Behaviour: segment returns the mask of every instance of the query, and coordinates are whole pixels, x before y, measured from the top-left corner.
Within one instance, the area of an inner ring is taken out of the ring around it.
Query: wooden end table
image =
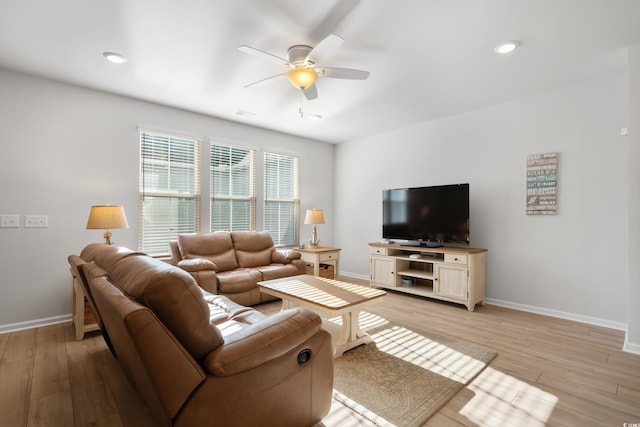
[[[72,316],[75,332],[75,339],[79,341],[83,339],[85,334],[89,332],[95,331],[100,329],[92,312],[89,306],[81,284],[79,282],[81,279],[75,276],[73,272],[70,269],[71,276],[72,298]]]
[[[323,319],[323,328],[330,332],[333,338],[334,357],[338,357],[347,351],[357,346],[373,341],[371,337],[360,329],[359,314],[361,309],[369,305],[381,303],[386,292],[373,288],[325,278],[308,275],[299,275],[291,277],[258,282],[261,291],[265,293],[282,299],[282,310],[293,307],[306,307],[319,314]],[[328,320],[338,316],[342,316],[342,326]]]
[[[320,263],[330,264],[334,265],[334,279],[338,278],[339,272],[339,258],[341,249],[333,247],[313,247],[297,248],[294,250],[301,253],[301,258],[304,262],[313,264],[314,268],[314,276],[320,276]]]

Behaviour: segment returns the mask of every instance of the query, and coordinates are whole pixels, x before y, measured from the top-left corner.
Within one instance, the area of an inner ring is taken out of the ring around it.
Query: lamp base
[[[105,242],[107,245],[111,245],[111,241],[110,239],[112,235],[112,233],[107,229],[104,234],[103,237],[105,238]]]
[[[318,239],[316,226],[314,224],[312,233],[312,237],[309,241],[309,243],[311,247],[315,247],[319,246],[319,244],[320,240]]]

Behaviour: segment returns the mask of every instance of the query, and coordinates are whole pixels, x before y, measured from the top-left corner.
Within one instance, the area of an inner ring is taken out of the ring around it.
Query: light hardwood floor
[[[626,423],[640,423],[640,356],[622,352],[624,334],[619,331],[489,305],[477,307],[473,313],[461,306],[400,294],[389,293],[383,304],[371,307],[369,311],[410,327],[445,333],[495,349],[499,355],[483,372],[427,422],[427,426],[622,426]],[[67,323],[0,335],[0,427],[30,426],[153,426],[151,418],[97,332],[89,334],[83,341],[75,341],[72,325]],[[365,426],[370,424],[337,403],[323,423],[326,427]]]

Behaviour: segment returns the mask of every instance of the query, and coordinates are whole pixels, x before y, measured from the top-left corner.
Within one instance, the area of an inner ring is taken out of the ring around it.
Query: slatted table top
[[[263,292],[285,299],[292,299],[299,300],[314,304],[328,310],[339,310],[357,305],[386,296],[386,291],[331,279],[309,275],[299,275],[280,279],[258,282]]]

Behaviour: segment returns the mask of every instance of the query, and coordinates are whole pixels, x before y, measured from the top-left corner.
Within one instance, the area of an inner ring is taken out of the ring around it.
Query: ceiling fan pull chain
[[[301,88],[300,93],[300,105],[299,110],[300,118],[304,118],[303,107],[303,98],[304,98],[303,94],[303,90]]]

